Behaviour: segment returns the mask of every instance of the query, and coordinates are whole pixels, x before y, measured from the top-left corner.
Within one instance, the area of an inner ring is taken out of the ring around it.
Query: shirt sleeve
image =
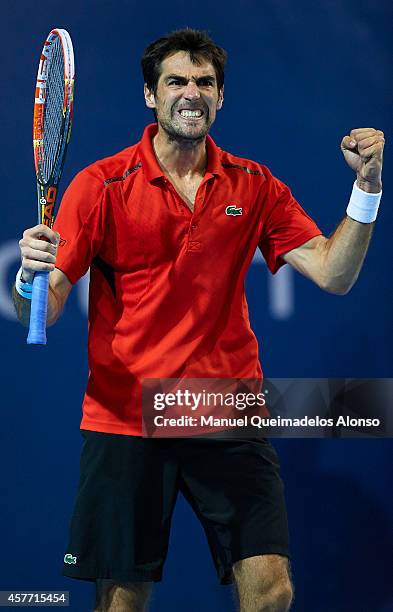
[[[103,181],[87,169],[79,172],[71,182],[63,196],[57,217],[54,223],[53,229],[60,233],[60,242],[56,262],[56,267],[65,273],[72,284],[76,283],[88,270],[92,261],[99,250],[103,234],[104,222],[103,204],[105,189]]]
[[[265,166],[264,171],[268,179],[264,205],[266,216],[263,223],[258,245],[266,261],[268,268],[274,275],[280,267],[286,263],[281,256],[287,252],[303,244],[315,236],[323,234],[322,232],[313,220],[304,210],[293,196],[288,186],[272,175]]]

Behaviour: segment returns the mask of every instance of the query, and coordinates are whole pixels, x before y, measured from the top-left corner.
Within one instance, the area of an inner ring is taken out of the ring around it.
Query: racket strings
[[[62,132],[65,82],[64,81],[64,59],[61,41],[58,37],[53,43],[48,61],[48,74],[46,88],[47,96],[46,98],[43,125],[43,156],[41,170],[42,177],[44,182],[48,181],[52,173],[56,159],[62,136]]]

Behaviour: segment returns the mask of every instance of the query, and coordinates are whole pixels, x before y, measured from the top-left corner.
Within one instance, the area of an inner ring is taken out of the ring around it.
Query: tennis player
[[[139,142],[82,170],[68,186],[53,231],[42,224],[26,230],[20,243],[22,263],[13,292],[18,318],[27,325],[29,314],[29,288],[36,270],[51,270],[48,309],[48,326],[57,321],[73,285],[90,269],[89,326],[89,378],[83,404],[81,473],[62,572],[65,576],[97,582],[96,610],[145,611],[153,582],[161,580],[167,549],[171,518],[178,490],[184,494],[203,525],[221,584],[235,583],[241,612],[287,611],[293,598],[286,510],[277,454],[267,439],[142,438],[141,433],[141,381],[145,378],[261,378],[257,341],[250,327],[243,282],[257,246],[261,249],[272,274],[287,262],[328,292],[345,295],[356,281],[369,244],[381,196],[383,133],[375,128],[352,129],[341,141],[341,151],[355,174],[352,193],[345,216],[330,238],[326,238],[294,197],[288,187],[260,163],[238,157],[219,148],[208,133],[224,101],[224,67],[227,55],[206,33],[188,28],[171,33],[147,46],[142,59],[145,101],[157,120],[146,127]],[[322,125],[317,144],[322,147],[324,135]]]

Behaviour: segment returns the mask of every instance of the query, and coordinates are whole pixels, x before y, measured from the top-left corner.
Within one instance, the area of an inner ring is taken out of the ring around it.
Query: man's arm
[[[318,236],[283,255],[283,259],[298,271],[312,280],[326,291],[342,295],[347,293],[356,281],[364,261],[373,231],[375,222],[365,223],[346,216],[337,228],[330,238]],[[363,191],[369,193],[379,193],[382,188],[382,158],[384,142],[384,136],[381,131],[370,128],[362,128],[351,131],[350,135],[343,138],[341,146],[346,161],[357,174],[356,184]]]
[[[32,283],[35,271],[50,271],[49,281],[47,326],[53,325],[60,315],[71,289],[72,285],[64,273],[60,270],[55,268],[56,257],[59,240],[59,235],[44,225],[38,225],[25,231],[19,243],[21,251],[22,263],[22,279],[28,283]],[[22,297],[16,290],[15,284],[12,289],[12,295],[17,317],[24,326],[29,326],[31,300]],[[42,236],[47,240],[41,240]]]
[[[317,236],[300,246],[288,252],[282,256],[284,260],[305,276],[312,280],[323,289],[329,292],[341,295],[347,294],[356,281],[364,261],[375,223],[364,224],[354,220],[347,216],[340,224],[329,239],[323,236]]]

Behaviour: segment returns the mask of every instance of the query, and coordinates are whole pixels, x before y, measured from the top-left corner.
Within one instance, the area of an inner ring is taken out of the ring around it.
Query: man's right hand
[[[60,234],[52,230],[47,226],[42,223],[24,231],[23,237],[19,242],[21,252],[22,268],[22,277],[25,282],[33,283],[34,273],[38,271],[45,271],[50,272],[55,269],[57,251],[60,240]]]

